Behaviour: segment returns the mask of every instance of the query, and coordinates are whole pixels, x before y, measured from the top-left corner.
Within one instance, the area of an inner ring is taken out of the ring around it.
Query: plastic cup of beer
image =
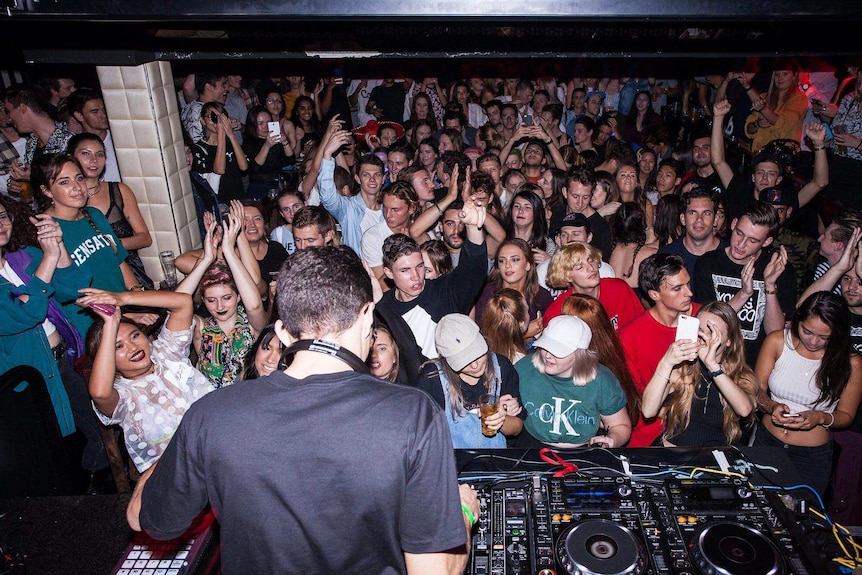
[[[496,414],[498,409],[498,396],[493,394],[485,394],[480,397],[480,414],[482,426],[482,434],[487,437],[493,437],[497,434],[497,430],[491,428],[486,425],[485,421],[487,417]]]

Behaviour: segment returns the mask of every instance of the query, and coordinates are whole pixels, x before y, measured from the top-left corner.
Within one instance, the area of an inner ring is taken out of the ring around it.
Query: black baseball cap
[[[563,227],[585,227],[587,234],[591,233],[590,225],[587,217],[580,213],[571,213],[564,216],[552,234],[553,237],[559,234]]]

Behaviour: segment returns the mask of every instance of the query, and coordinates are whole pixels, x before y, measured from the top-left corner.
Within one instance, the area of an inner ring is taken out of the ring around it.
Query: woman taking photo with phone
[[[248,114],[243,143],[243,149],[248,159],[249,185],[247,192],[247,197],[259,201],[266,197],[267,192],[271,189],[280,189],[279,177],[283,168],[295,162],[294,153],[287,138],[283,136],[279,123],[268,110],[260,106],[255,106]]]
[[[725,302],[712,302],[703,306],[696,314],[700,324],[696,339],[678,339],[672,343],[658,364],[655,373],[643,392],[641,410],[644,418],[649,419],[662,415],[666,422],[663,434],[657,439],[657,443],[666,447],[683,446],[717,446],[738,443],[742,435],[741,420],[746,420],[754,411],[757,382],[753,372],[745,363],[743,338],[736,312]]]

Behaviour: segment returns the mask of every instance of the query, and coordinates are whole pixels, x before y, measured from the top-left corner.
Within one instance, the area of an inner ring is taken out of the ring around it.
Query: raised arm
[[[85,288],[79,291],[84,295],[76,302],[83,307],[92,304],[107,304],[119,307],[128,306],[135,306],[152,307],[165,309],[170,313],[166,325],[170,331],[182,331],[190,329],[193,316],[193,303],[190,295],[179,291],[158,290],[127,292],[110,292],[93,288]],[[98,314],[105,318],[104,314]]]
[[[733,170],[727,162],[725,158],[724,125],[723,127],[724,117],[731,111],[731,104],[725,99],[715,103],[713,110],[713,125],[711,135],[711,161],[714,168],[718,174],[724,188],[727,189],[734,174]]]
[[[334,181],[334,172],[335,164],[332,158],[338,149],[349,142],[352,137],[351,133],[342,129],[343,121],[334,116],[329,124],[317,151],[321,154],[321,162],[317,179],[321,202],[322,206],[341,222],[348,208],[349,200],[337,192]]]
[[[785,322],[785,315],[780,303],[778,282],[781,275],[785,270],[788,260],[786,249],[783,245],[779,248],[772,256],[764,271],[764,289],[766,293],[766,305],[762,329],[768,334],[774,331],[778,331],[783,330]],[[794,292],[795,290],[795,279],[794,281]]]
[[[317,183],[320,170],[321,162],[324,156],[325,151],[324,146],[324,142],[321,142],[316,151],[309,171],[301,184],[303,193],[308,197],[315,183]],[[340,115],[336,114],[331,120],[329,125],[332,126],[334,121],[339,128],[344,124],[340,119]],[[331,151],[329,157],[331,158],[335,151]],[[328,129],[326,134],[331,134]]]
[[[500,153],[501,161],[505,162],[505,160],[514,146],[528,136],[527,127],[522,124],[521,123],[515,131],[512,138],[507,141]]]
[[[116,376],[116,342],[121,316],[121,312],[118,307],[111,316],[95,311],[104,322],[101,334],[101,339],[95,355],[92,359],[93,364],[91,374],[88,381],[88,392],[98,410],[107,417],[112,417],[119,402],[119,395],[113,384]]]
[[[231,211],[224,223],[223,255],[227,264],[230,269],[239,294],[241,298],[251,325],[256,332],[260,332],[267,324],[266,310],[263,305],[260,293],[255,282],[236,252],[237,237],[242,233],[243,221],[242,205],[236,201],[231,207]]]
[[[184,263],[193,266],[181,271],[186,274],[184,278],[175,289],[175,292],[193,295],[197,289],[200,282],[205,272],[217,259],[218,246],[222,237],[217,233],[218,227],[212,212],[204,212],[205,236],[203,240],[204,250],[196,250],[197,254],[192,262],[191,252],[182,255],[181,257],[190,256]]]
[[[859,242],[862,237],[862,228],[854,228],[851,238],[846,242],[841,256],[835,265],[831,266],[822,276],[810,284],[802,294],[796,304],[797,309],[810,295],[819,291],[831,291],[846,273],[861,261],[859,246]]]
[[[641,405],[641,412],[645,418],[653,418],[658,415],[670,391],[670,382],[675,367],[683,362],[692,361],[697,358],[698,342],[690,340],[677,340],[670,345],[658,364],[652,377],[644,390]]]
[[[233,132],[224,126],[227,123],[220,121],[224,114],[219,114],[219,120],[217,124],[217,145],[213,160],[213,172],[221,175],[225,174],[227,161],[227,140],[226,131]]]
[[[409,233],[414,240],[420,243],[424,240],[423,236],[432,228],[443,215],[445,211],[451,203],[457,200],[459,195],[458,178],[460,168],[456,163],[453,168],[447,195],[435,204],[432,204],[418,216],[410,226]]]
[[[799,190],[798,197],[799,208],[803,207],[811,201],[815,195],[828,185],[829,181],[829,173],[828,160],[825,146],[826,132],[825,124],[815,123],[811,123],[806,125],[804,130],[805,134],[811,141],[814,152],[814,170],[813,179],[806,184]]]
[[[552,136],[548,132],[540,123],[532,127],[533,129],[531,132],[535,138],[540,139],[545,142],[546,145],[557,168],[566,171],[569,166],[561,155],[557,144],[557,140]]]

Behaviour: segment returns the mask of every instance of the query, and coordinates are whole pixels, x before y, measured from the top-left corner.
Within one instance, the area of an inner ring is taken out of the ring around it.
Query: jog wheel
[[[569,575],[639,575],[644,572],[646,561],[642,545],[629,529],[604,519],[591,519],[575,524],[560,536],[557,543],[557,559]]]
[[[782,575],[786,572],[777,546],[760,532],[750,527],[735,522],[717,522],[708,524],[696,533],[692,550],[692,559],[702,573],[713,575]]]

